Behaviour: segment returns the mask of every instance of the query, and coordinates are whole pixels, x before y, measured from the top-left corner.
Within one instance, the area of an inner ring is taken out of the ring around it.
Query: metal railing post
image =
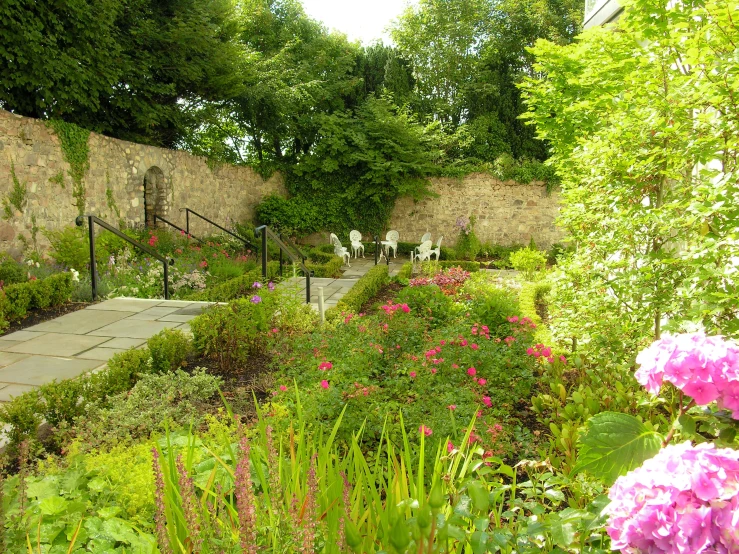
[[[378,263],[379,257],[379,243],[378,236],[374,234],[375,248],[375,265],[379,264]]]
[[[92,294],[92,300],[95,301],[97,297],[97,282],[95,250],[95,238],[94,234],[93,217],[88,215],[88,229],[89,237],[90,259],[91,280]]]
[[[267,230],[266,228],[262,230],[262,250],[261,254],[262,262],[262,270],[263,278],[266,279],[267,277]]]
[[[190,228],[189,213],[189,209],[187,208],[185,209],[186,213],[186,232],[189,239],[190,233]]]
[[[279,256],[279,272],[281,278],[283,275],[283,253],[282,249],[280,249]]]
[[[165,300],[169,300],[170,297],[168,287],[168,264],[165,260],[165,262],[163,262],[164,270],[163,276],[164,278],[164,294]]]
[[[306,273],[306,304],[310,303],[311,292],[310,285],[311,272],[310,271]]]

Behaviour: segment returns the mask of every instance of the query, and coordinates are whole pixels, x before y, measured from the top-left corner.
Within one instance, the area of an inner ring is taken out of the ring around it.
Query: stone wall
[[[559,192],[547,194],[545,185],[534,183],[526,185],[512,182],[502,182],[487,174],[469,174],[462,179],[432,179],[432,190],[439,196],[416,202],[409,198],[400,199],[396,204],[388,227],[399,232],[401,242],[417,242],[426,231],[431,232],[435,244],[440,235],[445,236],[442,245],[454,246],[460,232],[454,227],[458,217],[476,216],[475,232],[481,241],[500,245],[528,244],[532,237],[539,248],[547,248],[563,239],[564,234],[555,224],[559,206]]]
[[[205,159],[182,152],[127,142],[92,133],[88,142],[90,167],[84,178],[86,212],[118,226],[121,221],[130,226],[144,225],[149,210],[149,220],[153,211],[180,226],[185,227],[185,215],[178,210],[188,207],[226,227],[231,220],[253,220],[255,207],[266,194],[285,194],[280,174],[265,180],[250,168],[224,165],[210,169]],[[20,182],[27,186],[27,202],[22,211],[14,210],[11,218],[0,220],[0,249],[17,253],[25,241],[31,241],[32,216],[41,229],[55,230],[72,225],[78,213],[72,194],[72,181],[68,174],[70,167],[63,155],[58,138],[44,122],[11,114],[0,109],[0,199],[6,198],[13,186],[11,166]],[[212,232],[208,224],[192,219],[191,228],[193,234]],[[49,244],[40,232],[37,236],[42,250]],[[61,171],[64,178],[64,188],[56,179]]]
[[[225,165],[210,168],[204,159],[187,153],[122,141],[92,133],[89,140],[90,166],[84,179],[86,211],[116,225],[143,226],[156,213],[183,227],[186,219],[180,209],[188,207],[227,227],[230,221],[254,220],[255,206],[268,194],[286,194],[280,174],[265,180],[250,168]],[[547,194],[543,185],[501,182],[486,174],[472,174],[460,179],[434,179],[432,187],[438,196],[418,202],[405,198],[397,201],[388,228],[399,230],[401,241],[416,242],[427,231],[431,231],[435,243],[439,235],[444,235],[444,245],[453,246],[459,233],[454,224],[458,217],[474,215],[477,220],[475,231],[481,241],[499,244],[527,244],[532,237],[538,246],[543,248],[561,240],[563,235],[554,223],[558,210],[559,193]],[[11,114],[0,109],[0,199],[6,199],[13,186],[11,166],[29,193],[23,211],[14,210],[9,219],[0,219],[0,249],[20,255],[23,245],[31,241],[33,217],[40,229],[56,230],[72,225],[78,212],[73,199],[69,165],[64,158],[57,136],[44,122]],[[196,219],[191,219],[192,234],[207,234],[216,230]],[[329,242],[327,233],[309,237],[306,242]],[[42,231],[36,234],[41,250],[49,246]],[[60,172],[64,178],[63,188],[57,179]]]

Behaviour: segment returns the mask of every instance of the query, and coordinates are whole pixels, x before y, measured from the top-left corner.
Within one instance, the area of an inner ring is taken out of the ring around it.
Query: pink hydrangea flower
[[[411,378],[415,378],[417,374],[416,373],[415,371],[411,371],[409,374]]]
[[[323,371],[332,369],[332,367],[333,367],[331,362],[322,362],[319,366],[319,370]]]
[[[420,433],[426,435],[424,436],[429,436],[433,433],[431,428],[426,426],[422,424],[419,428]]]
[[[478,384],[482,386],[486,385],[487,381],[485,380],[487,379],[482,378],[478,379]]]
[[[447,451],[448,453],[452,453],[455,448],[452,442],[450,441],[448,441],[447,446]]]
[[[450,404],[448,407],[448,409],[452,411],[456,410],[457,406],[454,404]]]
[[[638,468],[619,478],[610,489],[609,497],[611,502],[603,511],[609,517],[607,529],[612,541],[611,548],[626,553],[665,553],[676,554],[699,553],[739,553],[739,451],[728,449],[717,449],[713,444],[705,443],[693,446],[688,442],[676,445],[669,445]]]
[[[280,385],[279,387],[280,391],[285,392],[289,389],[288,388],[286,385]]]
[[[492,407],[492,402],[490,397],[489,396],[485,396],[482,398],[482,402],[489,408]]]
[[[409,313],[410,311],[410,309],[408,305],[406,304],[402,304],[401,308],[404,313]]]
[[[329,387],[329,383],[327,380],[323,380],[320,382],[320,386],[324,389],[328,389]]]
[[[710,337],[702,333],[691,333],[662,338],[638,354],[636,361],[641,365],[635,374],[637,381],[653,394],[658,393],[664,381],[670,382],[700,405],[705,405],[717,400],[720,408],[731,410],[733,419],[739,419],[739,346],[718,336]]]
[[[470,344],[470,348],[473,350],[478,350],[479,346],[475,343],[471,343],[473,344]]]
[[[472,367],[471,367],[467,370],[467,374],[474,377],[476,374],[476,368]]]

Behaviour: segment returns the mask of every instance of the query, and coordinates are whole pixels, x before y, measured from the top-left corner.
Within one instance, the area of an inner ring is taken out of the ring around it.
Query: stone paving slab
[[[161,302],[157,305],[162,306],[171,307],[184,308],[194,303],[190,301],[180,301],[170,300],[166,300]]]
[[[3,341],[0,341],[0,351],[3,351],[16,345],[20,344],[25,341],[14,341],[7,340]]]
[[[84,309],[61,316],[53,320],[44,322],[26,329],[28,331],[77,334],[83,335],[124,318],[135,315],[136,312],[132,312],[100,310],[90,310]]]
[[[199,315],[209,307],[213,305],[212,303],[198,303],[196,304],[192,304],[186,307],[178,309],[170,315],[180,315],[185,316],[190,315],[195,316]]]
[[[140,346],[146,343],[146,341],[142,339],[126,338],[114,338],[100,344],[101,347],[110,348],[115,348],[124,349],[135,348]]]
[[[164,321],[184,323],[188,322],[198,316],[194,315],[185,315],[171,314],[160,318],[159,321]]]
[[[48,333],[44,335],[19,344],[7,350],[9,352],[13,352],[29,354],[34,354],[46,356],[60,356],[65,357],[74,355],[94,347],[105,341],[106,338],[86,335],[75,335],[56,333]]]
[[[0,382],[25,385],[40,386],[54,380],[61,380],[73,378],[98,367],[103,363],[98,360],[73,359],[58,357],[33,355],[1,369],[0,370]]]
[[[177,326],[177,322],[134,320],[127,318],[98,329],[88,334],[87,336],[109,337],[120,338],[132,338],[147,339],[161,331],[167,328],[172,328]]]
[[[0,402],[8,402],[12,400],[12,399],[21,395],[36,388],[35,386],[18,384],[1,384],[3,385],[0,391]]]
[[[128,319],[137,320],[143,320],[154,321],[164,316],[177,312],[181,308],[177,307],[170,307],[154,306],[156,307],[149,308],[141,312],[131,315]]]
[[[0,352],[0,367],[5,367],[30,356],[30,354],[17,353],[13,352]]]
[[[160,300],[156,300],[133,298],[114,298],[85,308],[85,310],[107,310],[133,312],[140,312],[155,306],[161,305],[162,301]]]
[[[108,361],[114,354],[125,351],[127,349],[121,348],[96,347],[76,355],[76,358],[104,361]]]
[[[21,330],[6,335],[0,336],[0,341],[20,341],[20,342],[29,340],[43,335],[44,333]]]

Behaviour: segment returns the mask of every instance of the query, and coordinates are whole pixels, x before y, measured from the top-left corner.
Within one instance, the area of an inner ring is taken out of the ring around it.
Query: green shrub
[[[326,313],[327,319],[331,319],[338,318],[342,312],[350,312],[354,313],[358,312],[365,303],[372,298],[379,292],[381,288],[389,282],[388,269],[387,265],[383,264],[379,264],[373,267],[353,285],[349,292],[342,298],[334,308],[329,309]]]
[[[262,281],[262,277],[261,268],[244,274],[242,276],[232,279],[211,287],[201,292],[195,292],[184,297],[189,300],[219,302],[227,302],[235,299],[253,295],[254,293],[253,282]],[[279,262],[271,260],[268,264],[268,278],[273,278],[277,276],[279,272]]]
[[[402,265],[396,277],[399,280],[407,280],[411,278],[413,269],[413,263],[408,262]]]
[[[154,373],[160,373],[177,370],[183,365],[191,351],[192,345],[191,339],[178,329],[166,329],[151,337],[147,343],[151,358],[151,371]]]
[[[461,259],[474,261],[480,252],[482,247],[481,243],[474,231],[475,219],[472,215],[469,219],[461,217],[457,221],[455,226],[459,228],[460,232],[455,248],[456,255]]]
[[[77,420],[75,428],[85,448],[111,447],[120,444],[125,444],[140,438],[147,438],[154,432],[164,431],[165,427],[175,428],[198,424],[202,415],[202,405],[216,395],[221,381],[218,377],[210,375],[201,369],[191,375],[181,370],[160,374],[144,375],[129,392],[112,397],[106,405],[90,405],[86,414]]]
[[[447,260],[438,262],[439,267],[442,269],[446,269],[454,267],[459,267],[466,271],[471,272],[469,273],[480,271],[480,263],[475,261],[453,260]]]
[[[45,233],[51,245],[50,255],[57,263],[67,268],[73,268],[80,271],[89,265],[90,258],[88,232],[85,228],[75,226],[56,231],[49,231]]]
[[[28,278],[26,268],[21,264],[11,259],[5,259],[0,264],[0,281],[5,286],[13,284],[26,282]]]
[[[12,450],[16,450],[18,445],[24,440],[35,435],[37,429],[42,420],[42,404],[40,394],[38,390],[31,390],[14,398],[9,402],[0,404],[0,422],[7,426],[5,432]]]
[[[278,306],[279,293],[261,290],[259,296],[261,300],[256,303],[246,298],[237,299],[226,305],[217,305],[190,321],[193,337],[193,342],[196,349],[205,356],[216,358],[222,369],[228,371],[246,363],[249,356],[263,350],[266,335]]]
[[[524,248],[515,252],[510,255],[510,262],[514,269],[520,271],[526,280],[534,280],[537,272],[544,268],[546,264],[546,254],[530,248]]]
[[[530,318],[537,326],[534,332],[535,341],[542,344],[551,345],[553,341],[551,333],[548,328],[544,325],[540,316],[537,310],[537,305],[541,302],[546,303],[547,295],[552,291],[552,284],[546,281],[542,281],[536,283],[532,282],[524,283],[519,292],[519,302],[521,315]]]
[[[405,287],[397,296],[396,302],[401,304],[406,303],[412,310],[421,314],[428,320],[432,328],[438,327],[448,321],[451,316],[451,309],[454,302],[453,297],[445,294],[440,287],[434,284],[414,286]]]
[[[341,273],[341,268],[343,265],[343,260],[340,256],[331,255],[327,262],[318,264],[308,261],[305,266],[311,271],[312,271],[315,277],[324,278],[339,277]]]
[[[23,318],[29,309],[43,308],[61,305],[69,299],[73,290],[71,273],[65,272],[52,275],[42,280],[33,280],[4,287],[4,299],[0,301],[0,319],[11,322]]]

